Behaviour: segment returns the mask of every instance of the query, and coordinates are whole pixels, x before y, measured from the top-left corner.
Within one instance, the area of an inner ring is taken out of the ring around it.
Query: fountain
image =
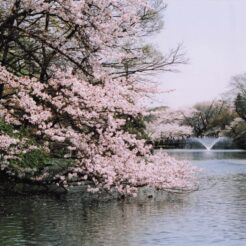
[[[203,146],[206,150],[212,150],[215,145],[219,143],[223,143],[229,146],[233,145],[232,144],[232,140],[230,138],[226,137],[193,137],[195,138],[191,138],[187,141],[189,144],[193,144],[198,143]]]

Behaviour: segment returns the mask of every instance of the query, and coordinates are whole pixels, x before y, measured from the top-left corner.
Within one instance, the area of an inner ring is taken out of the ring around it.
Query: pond
[[[8,196],[0,197],[0,246],[45,245],[83,246],[90,245],[131,245],[136,246],[141,245],[166,245],[179,246],[208,245],[235,246],[246,245],[246,152],[237,150],[231,151],[212,151],[170,150],[170,154],[180,159],[188,159],[204,171],[200,175],[200,189],[195,192],[183,195],[177,200],[170,202],[158,202],[151,199],[143,202],[115,201],[101,203],[95,202],[85,202],[79,196],[70,198],[62,197],[40,196],[25,197],[19,196]]]

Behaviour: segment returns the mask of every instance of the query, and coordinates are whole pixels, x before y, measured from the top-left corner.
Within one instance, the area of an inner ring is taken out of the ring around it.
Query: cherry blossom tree
[[[176,110],[168,108],[164,108],[162,107],[160,108],[149,112],[152,116],[152,120],[147,124],[147,130],[149,134],[151,139],[155,141],[158,140],[165,140],[170,139],[177,140],[188,137],[192,135],[192,128],[189,126],[183,124],[185,117],[186,117],[191,114],[190,113],[188,109],[182,110]]]
[[[65,187],[75,176],[78,184],[84,181],[90,181],[89,190],[94,192],[102,190],[115,190],[123,194],[135,194],[138,187],[145,186],[154,187],[158,189],[169,189],[173,188],[188,189],[192,187],[193,168],[186,162],[176,160],[163,153],[152,155],[150,150],[151,146],[146,145],[145,141],[137,139],[135,135],[128,132],[124,128],[129,118],[144,114],[144,107],[138,102],[152,90],[148,85],[141,82],[142,73],[151,70],[162,69],[176,62],[177,52],[167,60],[161,58],[151,65],[145,61],[141,66],[139,62],[145,55],[145,51],[137,46],[142,41],[138,38],[144,33],[143,13],[152,13],[154,10],[148,1],[130,0],[83,0],[79,1],[65,0],[22,0],[0,1],[0,27],[3,52],[1,53],[0,82],[4,87],[0,103],[0,116],[6,124],[10,124],[18,132],[21,127],[29,130],[29,134],[27,140],[19,135],[13,135],[0,132],[1,142],[0,149],[1,157],[4,164],[3,168],[8,168],[11,162],[20,160],[20,154],[24,150],[30,153],[35,150],[42,150],[52,156],[58,148],[60,152],[60,158],[73,160],[73,165],[64,173],[59,174],[54,177],[54,182]],[[126,69],[125,62],[131,61],[131,66]]]
[[[165,7],[161,0],[128,1],[130,0],[119,1],[59,0],[42,0],[38,1],[20,0],[12,0],[8,1],[0,1],[0,45],[1,49],[0,56],[1,64],[5,66],[16,74],[23,75],[34,76],[43,82],[47,81],[53,74],[52,66],[56,65],[60,67],[72,66],[76,70],[81,70],[91,83],[98,83],[100,79],[96,79],[94,74],[98,73],[97,66],[102,66],[115,76],[122,76],[156,70],[170,70],[173,64],[178,64],[184,61],[180,48],[178,47],[165,56],[163,56],[147,45],[143,38],[160,29],[161,25],[160,13]]]

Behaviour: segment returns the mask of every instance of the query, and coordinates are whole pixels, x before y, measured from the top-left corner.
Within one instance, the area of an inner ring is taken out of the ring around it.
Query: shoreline
[[[71,185],[67,188],[51,183],[33,181],[28,179],[21,179],[17,177],[13,176],[7,176],[6,172],[0,171],[0,195],[4,196],[9,195],[23,196],[46,195],[53,195],[64,196],[68,198],[81,199],[85,201],[89,201],[93,200],[102,202],[116,200],[139,201],[171,201],[179,199],[188,192],[177,192],[169,190],[159,190],[146,186],[138,188],[136,197],[123,195],[116,191],[108,192],[110,191],[104,191],[93,193],[87,191],[87,187],[90,181],[85,182],[80,185]]]

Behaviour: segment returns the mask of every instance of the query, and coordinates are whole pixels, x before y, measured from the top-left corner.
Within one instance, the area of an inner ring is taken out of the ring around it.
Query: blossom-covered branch
[[[151,155],[151,148],[144,140],[140,140],[133,134],[129,133],[125,127],[129,119],[143,115],[145,111],[139,102],[143,96],[152,91],[151,87],[142,84],[138,73],[129,73],[124,76],[116,76],[117,66],[107,67],[104,63],[124,64],[124,61],[135,58],[140,61],[144,51],[140,49],[125,50],[128,43],[138,42],[142,32],[141,19],[138,11],[143,8],[151,8],[147,1],[111,0],[107,1],[101,0],[94,1],[88,0],[74,1],[68,0],[37,1],[33,0],[0,2],[0,9],[5,8],[6,12],[0,12],[0,29],[3,51],[1,55],[0,84],[5,84],[0,106],[0,118],[15,129],[24,128],[29,130],[29,138],[33,139],[36,147],[45,146],[45,150],[52,157],[73,160],[73,164],[65,174],[57,174],[53,180],[59,185],[67,186],[71,177],[79,177],[78,184],[84,180],[90,181],[90,191],[96,191],[104,189],[117,191],[124,194],[135,194],[137,187],[146,185],[160,189],[175,188],[190,189],[192,185],[193,169],[189,163],[178,161],[164,154]],[[8,140],[0,148],[0,152],[3,156],[6,148],[15,147],[9,134],[9,140],[5,132],[0,130],[0,136]],[[20,136],[16,141],[22,141]],[[18,154],[13,153],[13,158]]]

